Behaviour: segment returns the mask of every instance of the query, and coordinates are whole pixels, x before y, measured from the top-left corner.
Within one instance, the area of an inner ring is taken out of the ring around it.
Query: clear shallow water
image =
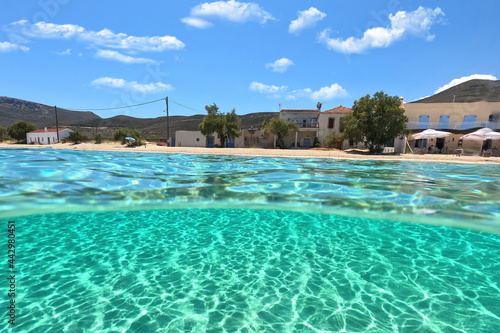
[[[175,209],[85,213],[48,214],[17,218],[19,256],[18,332],[304,332],[458,332],[500,332],[500,261],[500,237],[492,234],[441,227],[308,213],[266,210],[212,209]]]
[[[0,149],[0,216],[12,216],[16,214],[88,210],[90,205],[93,210],[193,207],[275,208],[371,217],[442,224],[500,232],[500,166],[492,165],[366,161],[348,161],[325,159],[280,158],[113,152],[104,152],[57,150],[28,150]]]
[[[500,178],[498,166],[401,162],[351,161],[214,156],[6,149],[0,151],[0,223],[6,226],[9,219],[16,220],[18,252],[18,330],[25,332],[235,332],[500,332],[500,235]],[[493,232],[473,231],[446,226],[458,226]]]

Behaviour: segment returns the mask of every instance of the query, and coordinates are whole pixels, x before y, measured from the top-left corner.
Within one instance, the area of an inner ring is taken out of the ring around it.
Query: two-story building
[[[317,137],[321,144],[329,133],[333,131],[340,134],[343,132],[344,128],[343,118],[348,114],[353,113],[352,109],[342,106],[340,106],[335,108],[323,111],[316,109],[282,109],[280,112],[280,119],[291,121],[297,125],[299,129],[291,135],[287,136],[284,141],[286,147],[295,148],[311,148],[314,142],[314,138]],[[344,142],[342,146],[343,149],[347,148],[348,143]]]
[[[314,138],[318,136],[319,129],[318,120],[320,113],[319,109],[282,109],[279,115],[281,119],[290,121],[294,123],[298,126],[299,130],[294,133],[294,135],[285,137],[284,142],[285,146],[291,148],[298,148],[300,147],[309,148],[313,147]]]
[[[414,140],[410,134],[408,138],[410,147],[418,149],[428,149],[431,145],[439,151],[447,152],[454,152],[458,147],[465,150],[478,151],[477,146],[481,142],[459,142],[459,138],[465,134],[470,133],[480,128],[486,127],[495,130],[500,130],[500,81],[480,80],[470,80],[427,98],[404,104],[405,114],[408,118],[407,128],[414,133],[418,133],[426,129],[433,129],[451,132],[450,136],[440,139],[426,139]],[[485,142],[486,146],[492,146],[492,141]]]

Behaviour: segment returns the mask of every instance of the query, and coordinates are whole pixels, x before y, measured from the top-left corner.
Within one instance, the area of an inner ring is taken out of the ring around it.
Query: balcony
[[[312,122],[293,122],[300,128],[298,129],[305,128],[318,128],[319,126],[318,122],[314,121]]]
[[[440,123],[438,122],[421,123],[417,121],[411,121],[407,123],[406,129],[438,129],[447,130],[445,129],[452,130],[463,130],[472,128],[485,127],[490,128],[494,130],[496,129],[500,129],[500,125],[498,122],[488,121],[465,122],[465,127],[463,122],[449,122],[447,127],[440,126]],[[427,126],[424,128],[421,126],[423,125]]]

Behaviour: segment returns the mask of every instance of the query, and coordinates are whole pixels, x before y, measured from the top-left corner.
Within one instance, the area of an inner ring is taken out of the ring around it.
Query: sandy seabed
[[[500,164],[500,157],[463,156],[459,156],[452,154],[426,154],[422,155],[414,154],[384,155],[374,155],[362,150],[334,150],[312,149],[270,149],[248,148],[209,148],[187,147],[174,147],[158,146],[154,143],[150,143],[145,146],[141,146],[132,148],[118,143],[108,142],[99,144],[89,143],[74,144],[70,143],[65,143],[46,145],[32,145],[9,143],[0,143],[0,148],[25,148],[38,149],[42,148],[49,149],[93,150],[108,151],[146,152],[159,153],[171,153],[221,155],[257,156],[280,157],[326,158],[342,159],[363,160],[404,161],[461,163],[492,164]]]

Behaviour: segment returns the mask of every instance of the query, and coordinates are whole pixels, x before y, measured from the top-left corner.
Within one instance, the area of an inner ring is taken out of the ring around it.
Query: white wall
[[[26,134],[27,138],[27,143],[30,144],[34,143],[38,143],[42,145],[46,145],[51,144],[58,143],[57,138],[57,132],[53,131],[55,132],[48,132],[28,133]],[[69,129],[64,129],[59,131],[59,139],[61,140],[64,138],[68,137],[71,130]]]

